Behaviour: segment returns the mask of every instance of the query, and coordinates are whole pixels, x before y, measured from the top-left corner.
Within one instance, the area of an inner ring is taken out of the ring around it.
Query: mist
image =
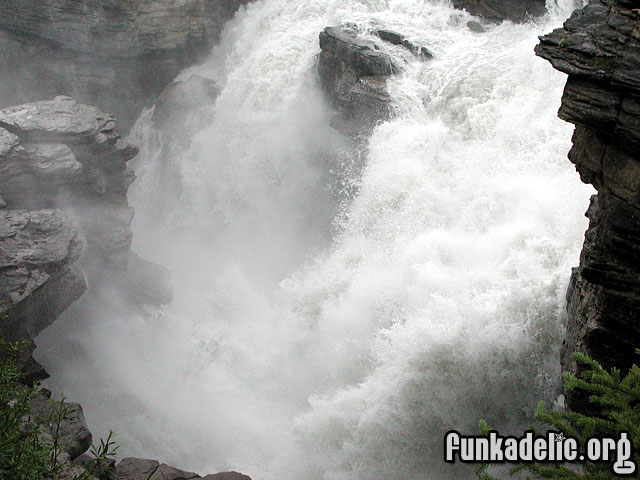
[[[550,14],[537,23],[490,26],[481,36],[466,28],[471,17],[444,2],[263,0],[248,5],[229,22],[206,62],[182,72],[177,80],[187,80],[194,74],[214,81],[219,95],[198,99],[199,108],[160,124],[152,107],[141,114],[127,138],[142,149],[131,165],[138,176],[128,195],[135,212],[133,250],[171,271],[174,299],[164,306],[133,306],[114,285],[86,295],[38,338],[35,356],[52,374],[47,386],[83,404],[89,425],[97,437],[114,428],[127,455],[157,458],[193,472],[239,470],[257,479],[360,480],[472,478],[468,467],[442,463],[443,434],[451,429],[474,435],[480,417],[506,435],[528,426],[537,401],[560,402],[559,351],[563,335],[564,297],[571,267],[576,264],[587,220],[582,216],[590,194],[566,159],[572,128],[555,117],[565,77],[532,54],[538,35],[560,24],[575,5],[572,1],[550,6]],[[345,138],[330,127],[332,113],[318,86],[315,71],[319,32],[326,26],[350,22],[366,26],[383,24],[429,46],[435,57],[430,62],[410,61],[402,74],[388,80],[396,116],[376,129],[364,145]]]

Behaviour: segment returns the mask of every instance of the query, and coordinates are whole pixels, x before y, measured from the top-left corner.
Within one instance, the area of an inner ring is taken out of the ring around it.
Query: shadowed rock
[[[223,472],[202,477],[205,480],[251,480],[251,478],[247,476],[237,472]]]
[[[640,152],[640,39],[637,33],[640,13],[629,1],[593,0],[588,6],[574,12],[561,28],[541,37],[535,53],[551,62],[555,68],[569,74],[559,113],[560,118],[576,124],[570,156],[583,182],[592,184],[599,192],[592,199],[586,214],[590,221],[581,253],[579,268],[574,269],[567,294],[567,336],[562,353],[563,370],[579,375],[581,367],[571,357],[571,352],[578,351],[588,354],[607,367],[617,367],[624,371],[634,362],[634,349],[640,344]],[[586,394],[572,389],[566,397],[570,409],[592,412]]]
[[[82,407],[76,403],[55,401],[52,402],[47,394],[49,392],[43,389],[33,400],[31,406],[31,415],[45,418],[51,418],[55,423],[59,418],[61,422],[49,426],[57,431],[59,444],[69,455],[71,459],[74,459],[89,449],[91,445],[92,436],[87,426]]]
[[[66,214],[59,210],[19,211],[18,210],[0,210],[0,313],[4,313],[8,316],[1,321],[0,334],[10,341],[25,337],[33,338],[56,319],[69,305],[80,297],[86,288],[84,276],[70,265],[79,258],[82,248],[77,231]]]
[[[523,22],[531,18],[544,15],[546,12],[545,0],[453,0],[454,7],[465,10],[473,15],[478,16],[490,21],[498,23],[504,20],[509,20],[518,23]]]
[[[223,26],[246,0],[104,0],[4,0],[0,12],[0,46],[3,68],[0,72],[0,97],[18,102],[29,102],[62,94],[68,95],[116,114],[125,130],[130,126],[143,108],[184,68],[204,58],[219,35]]]
[[[198,75],[191,75],[188,80],[175,82],[166,87],[158,97],[154,106],[153,120],[156,127],[163,131],[166,139],[165,145],[175,139],[182,146],[188,146],[195,133],[211,123],[213,116],[213,111],[208,111],[204,109],[213,105],[220,92],[214,81]]]
[[[161,464],[154,460],[141,459],[128,457],[130,458],[125,458],[116,465],[115,471],[114,480],[185,480],[198,479],[202,478],[208,480],[252,480],[248,476],[235,472],[224,472],[201,477],[195,473],[177,469],[166,464]]]

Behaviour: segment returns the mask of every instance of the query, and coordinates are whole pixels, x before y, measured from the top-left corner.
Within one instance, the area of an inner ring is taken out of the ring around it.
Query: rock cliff
[[[59,96],[52,100],[10,107],[0,111],[0,137],[4,146],[0,152],[0,194],[10,209],[31,210],[45,208],[62,208],[74,217],[84,237],[89,256],[102,267],[126,269],[132,236],[130,228],[133,212],[127,201],[127,191],[135,176],[126,163],[137,154],[137,148],[121,140],[115,129],[115,118],[94,107],[81,104],[68,97]]]
[[[115,284],[136,303],[167,302],[171,296],[166,269],[142,259],[130,251],[133,210],[128,204],[127,191],[135,176],[126,163],[138,153],[137,147],[122,141],[115,129],[115,118],[94,107],[78,103],[69,97],[61,96],[51,100],[10,107],[0,111],[0,197],[4,200],[0,212],[0,312],[3,316],[0,325],[0,335],[11,341],[21,338],[31,341],[85,292],[88,277],[95,289],[104,283]],[[43,370],[27,357],[25,367],[29,380],[46,376]]]
[[[107,283],[115,286],[125,298],[138,304],[169,301],[171,294],[165,268],[144,260],[130,251],[132,210],[127,202],[127,189],[135,177],[126,164],[138,153],[137,147],[122,141],[116,132],[115,118],[92,106],[81,104],[68,97],[60,96],[52,100],[20,105],[0,110],[0,260],[0,338],[12,342],[23,338],[30,343],[20,363],[28,382],[46,378],[46,372],[30,357],[34,347],[33,339],[86,291],[88,278],[93,290]],[[48,418],[50,412],[63,408],[66,414],[56,429],[66,450],[57,459],[63,467],[59,478],[76,478],[84,472],[82,465],[88,460],[83,453],[90,447],[92,438],[80,405],[68,402],[50,402],[50,392],[42,389],[32,403],[32,415]],[[186,472],[153,460],[126,458],[114,466],[113,480],[142,480],[157,479],[174,480],[202,478],[195,473]],[[247,476],[234,472],[224,472],[203,477],[212,480],[251,480]]]
[[[246,0],[47,0],[5,0],[0,11],[0,62],[3,66],[0,76],[0,107],[47,98],[63,94],[113,113],[119,118],[121,129],[126,130],[133,122],[143,106],[147,105],[185,67],[201,59],[218,37],[224,24]]]
[[[640,13],[634,0],[592,0],[588,6],[573,13],[562,27],[541,38],[535,53],[551,62],[553,66],[569,75],[558,116],[576,125],[569,157],[585,183],[591,183],[598,191],[587,212],[590,223],[586,233],[579,267],[574,270],[567,294],[568,312],[567,338],[563,347],[562,362],[564,370],[577,373],[578,367],[569,355],[575,351],[587,353],[607,367],[628,368],[634,361],[634,349],[640,345],[640,184],[640,43]],[[584,396],[571,391],[567,403],[573,409],[588,410]]]

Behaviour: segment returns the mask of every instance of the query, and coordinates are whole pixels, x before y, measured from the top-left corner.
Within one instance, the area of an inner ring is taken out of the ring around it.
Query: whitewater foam
[[[553,401],[557,395],[565,291],[571,267],[576,264],[586,221],[582,216],[591,189],[582,185],[566,157],[572,127],[555,118],[565,78],[532,54],[537,36],[561,22],[573,6],[566,2],[537,24],[492,26],[482,35],[467,30],[468,14],[453,10],[446,1],[260,0],[239,11],[206,63],[182,73],[181,79],[195,73],[217,80],[222,92],[214,105],[202,108],[210,123],[195,135],[189,148],[162,154],[164,134],[154,130],[150,111],[141,116],[131,138],[143,148],[134,166],[139,177],[130,192],[136,210],[134,250],[172,270],[176,293],[172,305],[137,315],[111,301],[93,307],[91,319],[66,316],[39,337],[38,357],[53,374],[52,386],[83,404],[94,434],[117,429],[125,454],[152,457],[200,472],[236,469],[258,479],[389,479],[466,478],[469,470],[442,463],[443,434],[450,429],[475,434],[479,417],[506,434],[527,425],[538,399]],[[364,27],[382,24],[428,46],[436,58],[407,64],[404,73],[388,81],[397,116],[375,130],[367,146],[363,168],[341,168],[358,156],[355,147],[329,128],[330,112],[318,88],[314,70],[318,33],[326,26],[352,21]],[[353,186],[341,197],[334,182],[346,182]]]

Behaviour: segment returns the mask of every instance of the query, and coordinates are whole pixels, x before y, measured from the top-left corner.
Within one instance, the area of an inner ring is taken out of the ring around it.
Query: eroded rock
[[[52,100],[16,106],[0,110],[0,136],[4,154],[0,154],[0,192],[9,207],[18,209],[61,208],[69,210],[75,217],[88,241],[86,249],[99,251],[106,264],[122,269],[126,268],[131,239],[130,225],[132,216],[127,200],[127,189],[135,177],[127,168],[127,162],[137,154],[137,148],[122,141],[115,130],[115,118],[94,107],[80,104],[71,98],[60,96]]]
[[[640,14],[628,1],[594,0],[584,8],[573,13],[562,28],[541,37],[535,53],[551,62],[553,66],[569,75],[558,116],[576,125],[569,158],[575,165],[583,182],[593,184],[597,191],[586,214],[590,221],[583,246],[579,267],[574,269],[567,295],[568,306],[567,337],[563,346],[562,359],[563,370],[579,375],[581,367],[571,357],[571,352],[578,351],[588,354],[606,367],[617,367],[624,371],[633,363],[635,349],[640,343],[640,152],[640,40],[638,33]],[[571,409],[587,412],[593,411],[584,392],[573,390],[568,392],[567,403]]]
[[[507,20],[520,23],[532,18],[544,15],[546,12],[545,0],[453,0],[454,7],[468,11],[470,14],[481,17],[492,22],[498,23]]]
[[[11,341],[24,337],[33,338],[43,329],[54,321],[69,305],[80,297],[86,288],[86,282],[81,272],[71,266],[79,257],[82,250],[82,245],[75,227],[64,212],[57,210],[24,211],[0,209],[0,312],[5,314],[0,331],[3,337]]]
[[[47,390],[41,390],[31,403],[31,416],[38,417],[53,422],[49,424],[50,430],[49,435],[55,434],[58,435],[58,444],[63,450],[69,454],[71,461],[88,450],[91,446],[92,436],[87,426],[82,407],[79,404],[65,401],[52,401],[49,397]]]
[[[0,107],[3,98],[18,102],[28,102],[63,94],[116,114],[125,130],[131,125],[142,109],[184,68],[200,60],[207,54],[226,22],[246,0],[135,0],[124,2],[117,0],[5,0],[0,11],[0,59],[4,67],[0,73]]]

